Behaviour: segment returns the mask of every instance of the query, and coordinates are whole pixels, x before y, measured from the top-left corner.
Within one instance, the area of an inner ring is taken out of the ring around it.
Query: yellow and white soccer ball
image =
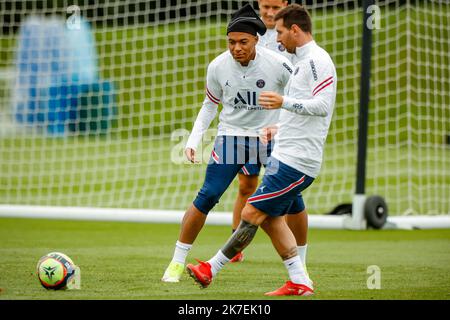
[[[47,289],[59,290],[62,289],[79,289],[80,283],[80,271],[79,267],[75,265],[71,258],[64,254],[59,252],[51,252],[40,258],[37,264],[37,272],[38,278],[42,286]]]

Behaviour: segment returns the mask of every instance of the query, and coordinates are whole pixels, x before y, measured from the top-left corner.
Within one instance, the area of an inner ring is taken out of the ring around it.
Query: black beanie
[[[233,13],[230,21],[227,28],[227,34],[230,32],[242,32],[249,33],[256,36],[257,34],[264,35],[266,31],[266,26],[256,13],[250,4],[246,4],[246,5],[234,13]]]

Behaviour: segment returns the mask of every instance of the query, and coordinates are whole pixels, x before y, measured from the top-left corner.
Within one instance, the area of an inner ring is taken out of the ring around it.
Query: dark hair
[[[312,33],[312,23],[310,15],[305,7],[298,4],[291,4],[286,7],[280,10],[275,16],[275,20],[283,19],[283,24],[286,28],[290,28],[294,24],[298,26],[303,32]]]

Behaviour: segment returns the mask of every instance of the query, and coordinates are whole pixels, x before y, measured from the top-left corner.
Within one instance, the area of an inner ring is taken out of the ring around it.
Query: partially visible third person
[[[260,35],[258,45],[264,47],[282,55],[290,59],[292,58],[291,54],[287,51],[283,44],[277,41],[277,34],[275,26],[276,24],[275,19],[275,15],[282,9],[288,5],[288,1],[284,0],[258,0],[259,14],[267,29],[266,33],[264,35]]]

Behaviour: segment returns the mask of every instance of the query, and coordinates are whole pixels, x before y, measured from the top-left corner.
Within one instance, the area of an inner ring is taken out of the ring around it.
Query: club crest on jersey
[[[258,88],[263,88],[265,85],[265,81],[262,79],[258,79],[260,80],[257,80],[256,84]]]
[[[282,52],[284,52],[286,49],[283,44],[280,43],[278,46],[278,50]]]

